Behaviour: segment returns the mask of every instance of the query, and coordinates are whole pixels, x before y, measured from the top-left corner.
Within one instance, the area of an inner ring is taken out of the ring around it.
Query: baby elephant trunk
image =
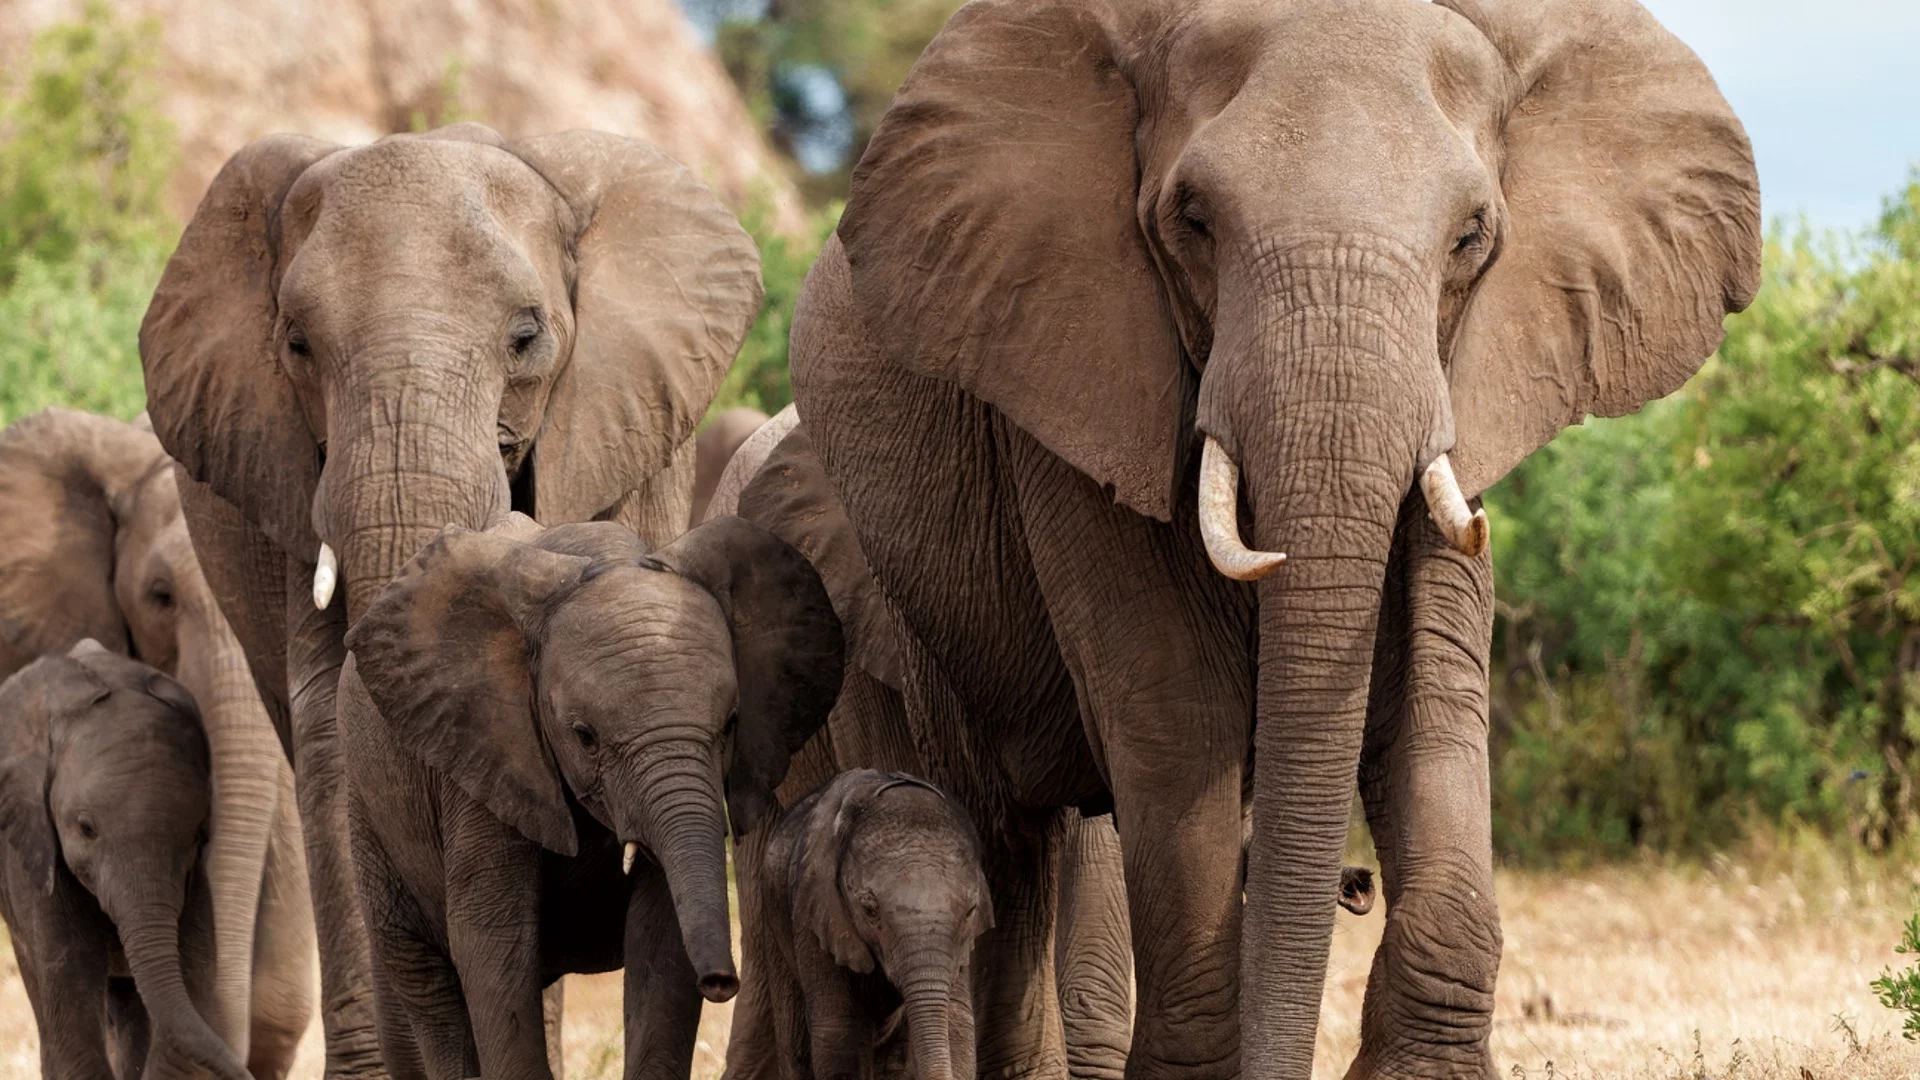
[[[140,998],[152,1021],[154,1054],[170,1046],[190,1062],[209,1070],[223,1080],[249,1080],[249,1074],[192,1003],[183,978],[179,934],[179,905],[156,902],[139,907],[123,918],[116,918],[123,946]]]
[[[955,1010],[971,1009],[966,987],[957,987],[958,967],[951,949],[931,947],[909,957],[900,971],[889,972],[901,995],[908,1028],[914,1075],[922,1080],[955,1080],[955,1056],[953,1042],[956,1032],[970,1031],[970,1024],[956,1022]]]
[[[661,778],[640,788],[652,792],[652,810],[644,830],[649,846],[666,876],[687,954],[695,973],[700,994],[715,1003],[729,1001],[738,992],[739,982],[732,955],[724,845],[724,815],[716,787],[685,776],[678,781]]]

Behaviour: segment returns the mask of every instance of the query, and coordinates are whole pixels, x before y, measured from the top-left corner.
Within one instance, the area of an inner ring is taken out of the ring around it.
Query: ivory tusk
[[[338,562],[336,554],[328,544],[322,543],[319,549],[313,581],[313,600],[317,609],[324,611],[329,607],[338,579]]]
[[[1467,557],[1478,557],[1486,550],[1489,539],[1489,526],[1484,510],[1471,510],[1459,486],[1447,454],[1442,454],[1433,461],[1421,477],[1421,487],[1431,518],[1451,547]]]
[[[1210,436],[1204,442],[1198,502],[1201,532],[1209,558],[1216,570],[1231,580],[1258,581],[1286,560],[1285,553],[1254,551],[1243,544],[1238,531],[1238,501],[1239,469],[1228,453]]]
[[[638,848],[637,843],[629,841],[624,846],[622,856],[622,875],[630,875],[631,869],[635,861]]]

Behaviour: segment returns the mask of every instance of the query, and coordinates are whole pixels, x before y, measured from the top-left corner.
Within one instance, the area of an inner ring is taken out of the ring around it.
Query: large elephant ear
[[[320,467],[315,440],[274,348],[278,285],[284,268],[277,236],[279,209],[291,185],[315,162],[338,148],[330,143],[295,135],[275,135],[253,142],[234,155],[215,177],[165,270],[141,326],[139,341],[152,425],[163,446],[190,474],[236,507],[282,549],[309,557],[316,547],[309,516]]]
[[[1466,495],[1482,492],[1535,449],[1589,414],[1619,416],[1677,389],[1721,342],[1723,316],[1746,307],[1758,287],[1762,241],[1758,181],[1747,135],[1701,61],[1634,0],[1438,0],[1470,20],[1507,59],[1511,78],[1501,174],[1508,226],[1501,256],[1482,281],[1452,341],[1450,379],[1458,442],[1451,459]]]
[[[774,792],[786,774],[791,758],[826,721],[839,694],[845,655],[843,632],[830,598],[816,571],[797,550],[763,527],[733,516],[708,521],[657,552],[657,561],[711,593],[727,617],[732,637],[738,696],[726,785],[730,822],[735,837],[745,836],[776,803]]]
[[[53,717],[83,709],[106,697],[110,688],[81,663],[61,654],[42,657],[0,684],[0,835],[19,859],[31,882],[44,893],[52,893],[58,856],[57,839],[47,802],[49,782],[50,734]]]
[[[117,517],[141,479],[164,457],[155,437],[119,420],[52,407],[17,421],[0,435],[0,536],[7,538],[0,546],[0,656],[10,652],[23,658],[64,651],[82,638],[92,638],[121,653],[129,649],[129,629],[114,591]]]
[[[1138,219],[1135,90],[1114,63],[1113,33],[1085,5],[1029,0],[977,0],[959,11],[923,53],[874,135],[856,171],[839,232],[850,269],[854,302],[868,335],[890,360],[924,375],[950,380],[985,401],[1138,512],[1168,521],[1181,460],[1189,377],[1163,289]]]
[[[680,164],[645,142],[598,132],[576,131],[527,139],[509,148],[558,190],[574,215],[577,233],[569,238],[575,262],[575,341],[551,393],[547,415],[533,450],[535,516],[548,524],[594,518],[668,464],[675,449],[692,436],[759,311],[762,297],[757,247],[728,210]]]
[[[346,636],[360,679],[396,741],[424,764],[443,773],[504,822],[547,849],[571,856],[577,852],[577,839],[556,766],[540,733],[529,661],[529,628],[538,626],[554,597],[577,584],[589,560],[545,551],[505,536],[447,527],[403,568]]]

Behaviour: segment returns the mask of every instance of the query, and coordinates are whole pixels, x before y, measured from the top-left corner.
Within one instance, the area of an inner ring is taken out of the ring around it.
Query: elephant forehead
[[[569,665],[637,654],[653,658],[680,657],[731,668],[731,646],[727,621],[717,602],[702,588],[672,573],[639,566],[616,566],[600,572],[563,599],[549,615],[544,655],[552,654]]]

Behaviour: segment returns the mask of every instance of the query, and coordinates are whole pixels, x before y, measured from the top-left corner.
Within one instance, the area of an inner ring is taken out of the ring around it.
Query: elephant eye
[[[296,356],[306,359],[311,357],[311,347],[305,333],[296,328],[290,328],[287,334],[287,346],[290,352]]]
[[[150,597],[155,604],[162,608],[171,608],[174,603],[174,594],[169,584],[165,582],[155,582],[150,589]]]
[[[872,892],[864,892],[858,897],[858,902],[863,912],[870,918],[877,917],[879,906],[877,898]]]
[[[1465,230],[1457,239],[1453,249],[1455,254],[1463,254],[1479,244],[1484,239],[1487,229],[1487,212],[1484,208],[1476,211],[1468,223]]]
[[[571,729],[580,746],[585,749],[591,750],[596,746],[597,736],[591,726],[583,722],[576,721],[572,725]]]
[[[520,315],[509,336],[509,346],[516,355],[524,355],[538,339],[542,331],[542,323],[539,311],[535,309],[529,309]]]
[[[77,817],[77,823],[80,834],[84,839],[91,840],[97,838],[97,829],[91,815],[83,812]]]

